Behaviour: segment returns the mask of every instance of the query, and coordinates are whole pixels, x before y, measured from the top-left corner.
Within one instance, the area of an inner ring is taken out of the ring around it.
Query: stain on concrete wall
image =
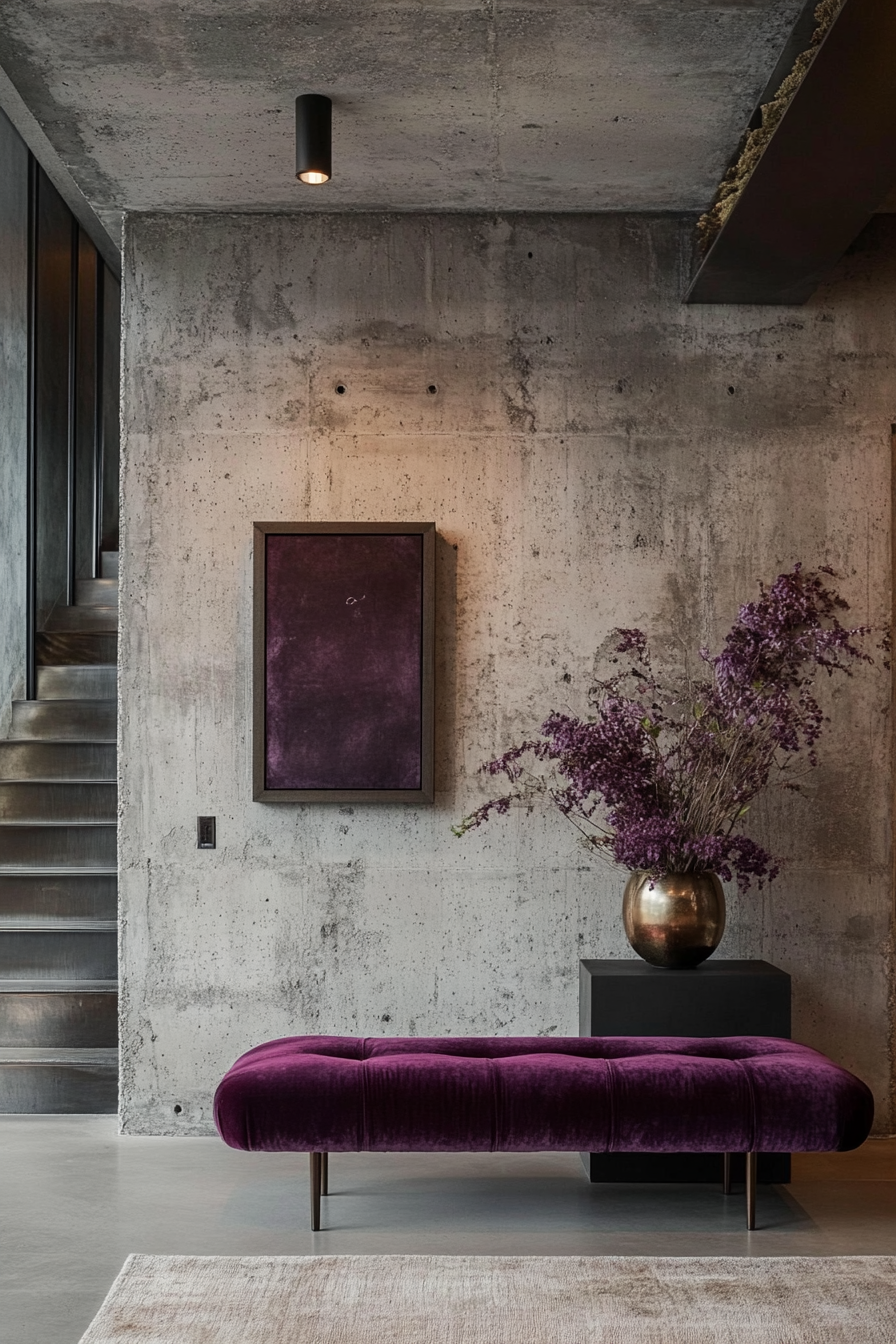
[[[486,794],[478,764],[557,707],[584,708],[594,650],[613,625],[644,625],[666,649],[719,643],[742,600],[793,560],[836,566],[857,619],[881,623],[889,615],[890,423],[896,416],[896,227],[880,219],[806,308],[688,308],[679,303],[690,264],[691,218],[629,216],[131,216],[126,226],[121,674],[122,1123],[126,1132],[209,1132],[211,1093],[235,1055],[264,1038],[300,1033],[576,1033],[578,957],[631,955],[619,922],[624,874],[593,863],[560,817],[517,814],[457,841],[448,828]],[[252,520],[435,520],[440,531],[436,805],[432,808],[264,805],[250,801]],[[793,974],[796,1035],[858,1071],[877,1092],[880,1130],[889,1129],[891,948],[889,676],[878,670],[829,689],[833,720],[808,797],[758,808],[757,833],[791,862],[772,890],[731,899],[721,957],[765,957]],[[218,816],[218,850],[195,850],[196,814]]]

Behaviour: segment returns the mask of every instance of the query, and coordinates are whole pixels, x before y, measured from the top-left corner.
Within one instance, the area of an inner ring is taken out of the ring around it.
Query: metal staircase
[[[77,582],[75,606],[56,608],[36,637],[37,699],[13,703],[11,736],[0,743],[0,1113],[113,1113],[117,1108],[117,922],[116,767],[118,552],[103,552],[101,578]]]

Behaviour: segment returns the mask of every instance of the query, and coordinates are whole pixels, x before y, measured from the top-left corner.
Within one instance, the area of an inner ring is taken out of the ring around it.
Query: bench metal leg
[[[310,1186],[311,1208],[311,1230],[316,1231],[320,1230],[321,1179],[322,1173],[322,1154],[318,1152],[313,1152],[309,1154],[310,1160]]]
[[[723,1155],[723,1194],[727,1196],[731,1194],[731,1154],[726,1151]]]
[[[328,1186],[328,1152],[321,1153],[321,1194],[326,1197],[329,1193]]]
[[[746,1200],[747,1226],[748,1230],[754,1230],[756,1225],[756,1189],[757,1167],[757,1153],[753,1151],[746,1154]]]

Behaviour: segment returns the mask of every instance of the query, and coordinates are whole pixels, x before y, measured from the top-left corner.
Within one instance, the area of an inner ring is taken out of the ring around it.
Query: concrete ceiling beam
[[[79,187],[37,120],[20,96],[6,72],[0,67],[0,107],[57,190],[116,278],[120,279],[121,267],[119,244],[104,225]]]
[[[891,0],[846,0],[696,275],[687,296],[687,303],[802,305],[878,210],[896,181],[896,99],[893,95],[893,66],[896,59],[896,7]]]

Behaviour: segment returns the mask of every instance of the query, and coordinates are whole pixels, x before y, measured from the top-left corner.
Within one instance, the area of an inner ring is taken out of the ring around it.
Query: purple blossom
[[[669,872],[713,872],[743,888],[775,878],[779,862],[740,830],[750,802],[773,782],[796,789],[794,765],[801,759],[811,769],[817,762],[815,747],[826,719],[811,689],[818,672],[852,674],[853,663],[873,661],[860,645],[870,627],[842,627],[835,613],[849,609],[840,596],[825,586],[829,568],[805,573],[799,563],[742,607],[719,655],[699,651],[708,676],[678,684],[659,679],[652,671],[647,641],[641,630],[616,629],[610,645],[615,672],[596,682],[589,694],[594,715],[585,719],[554,712],[544,722],[537,737],[513,747],[482,768],[487,774],[508,778],[511,791],[482,805],[453,829],[458,836],[516,805],[529,805],[544,796],[575,824],[594,851],[630,869],[641,869],[657,877]]]

